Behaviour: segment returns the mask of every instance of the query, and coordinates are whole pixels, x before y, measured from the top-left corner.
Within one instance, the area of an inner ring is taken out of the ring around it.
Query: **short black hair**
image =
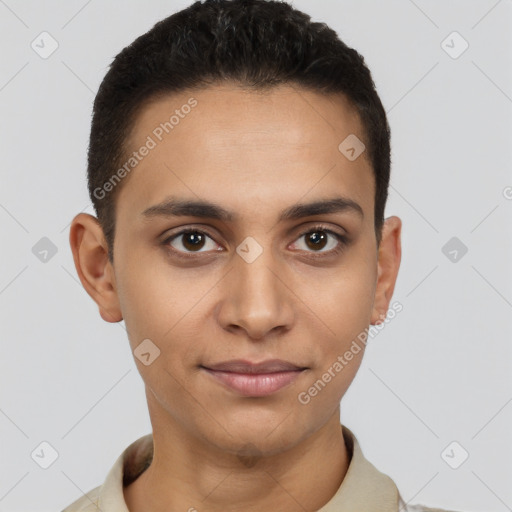
[[[390,172],[390,131],[386,114],[363,56],[340,40],[336,32],[323,23],[311,21],[311,17],[285,2],[272,0],[203,0],[195,3],[155,24],[152,29],[139,37],[116,56],[102,82],[95,99],[88,152],[88,183],[89,193],[108,245],[109,259],[113,262],[116,198],[122,185],[105,187],[126,158],[129,137],[138,114],[149,101],[166,94],[202,88],[226,82],[234,83],[253,90],[264,90],[283,84],[290,84],[324,94],[343,94],[358,111],[364,131],[365,154],[372,166],[375,180],[375,227],[377,242],[380,243]]]

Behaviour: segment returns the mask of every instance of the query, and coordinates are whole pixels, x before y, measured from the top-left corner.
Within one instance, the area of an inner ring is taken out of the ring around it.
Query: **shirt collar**
[[[345,426],[341,425],[345,442],[348,452],[352,454],[347,472],[338,490],[328,503],[323,506],[318,512],[352,512],[356,510],[363,510],[367,512],[394,512],[398,511],[399,495],[397,487],[391,478],[377,470],[364,456],[355,435]]]
[[[363,510],[367,512],[397,512],[399,503],[399,494],[396,486],[391,478],[377,470],[364,456],[357,440],[353,433],[345,426],[341,425],[344,438],[350,458],[349,467],[341,485],[335,495],[317,512],[352,512],[356,510]],[[151,463],[153,448],[152,434],[148,434],[131,444],[120,456],[108,474],[104,484],[99,488],[97,505],[102,512],[129,512],[123,495],[123,485],[127,485],[138,477]]]

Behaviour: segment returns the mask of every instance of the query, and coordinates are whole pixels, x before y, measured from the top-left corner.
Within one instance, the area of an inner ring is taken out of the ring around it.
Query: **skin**
[[[360,118],[343,96],[325,96],[287,85],[263,93],[249,92],[230,84],[162,97],[146,105],[138,117],[129,142],[136,151],[157,126],[192,96],[198,104],[123,181],[117,201],[114,264],[108,262],[107,244],[95,216],[77,214],[71,225],[70,240],[77,272],[85,289],[97,303],[101,317],[107,322],[125,321],[132,352],[147,337],[162,351],[149,367],[134,359],[144,382],[154,439],[154,457],[151,466],[123,492],[130,512],[198,509],[211,512],[276,510],[290,512],[321,509],[339,489],[350,462],[340,427],[340,401],[357,373],[364,351],[360,351],[306,406],[296,398],[326,372],[367,326],[381,322],[389,308],[401,259],[400,218],[387,217],[379,247],[374,227],[374,177],[366,152],[351,162],[337,148],[350,133],[364,140]],[[290,385],[267,397],[243,396],[221,385],[200,367],[238,358],[258,362],[276,357],[306,368]],[[191,216],[143,218],[143,210],[170,197],[211,201],[238,215],[232,222]],[[360,204],[362,215],[352,210],[278,222],[279,212],[290,206],[340,196]],[[308,234],[317,224],[348,237],[339,254],[332,252],[341,243],[331,234],[320,248],[308,242]],[[235,250],[250,235],[263,248],[262,254],[249,264]],[[163,242],[185,226],[201,230],[208,236],[195,252],[187,235]],[[173,250],[191,254],[194,258],[179,258]]]

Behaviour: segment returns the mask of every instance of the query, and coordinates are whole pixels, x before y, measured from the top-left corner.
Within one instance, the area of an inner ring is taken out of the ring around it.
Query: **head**
[[[281,2],[258,0],[205,0],[167,18],[130,44],[115,58],[95,98],[88,157],[88,188],[98,218],[79,213],[72,223],[70,240],[79,277],[105,320],[114,323],[124,318],[132,350],[146,387],[153,427],[170,423],[221,450],[237,453],[245,446],[256,446],[259,452],[273,453],[304,440],[335,415],[342,397],[357,372],[365,346],[338,372],[332,367],[370,323],[379,323],[388,310],[400,262],[400,222],[398,218],[383,219],[390,171],[390,134],[386,115],[363,57],[345,45],[329,27]],[[295,379],[278,391],[264,396],[237,393],[214,378],[207,368],[235,358],[255,362],[281,358],[302,369]],[[332,380],[307,404],[297,398],[329,370]]]

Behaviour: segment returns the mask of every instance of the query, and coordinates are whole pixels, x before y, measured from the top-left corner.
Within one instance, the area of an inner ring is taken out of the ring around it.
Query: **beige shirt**
[[[449,512],[439,509],[431,509],[420,505],[412,506],[404,503],[392,479],[379,471],[364,457],[358,442],[353,433],[346,427],[341,425],[350,460],[348,470],[342,483],[333,497],[317,512]],[[79,499],[61,512],[129,512],[124,498],[123,487],[135,480],[151,463],[153,451],[152,433],[139,439],[133,443],[121,454],[108,474],[104,483]]]

